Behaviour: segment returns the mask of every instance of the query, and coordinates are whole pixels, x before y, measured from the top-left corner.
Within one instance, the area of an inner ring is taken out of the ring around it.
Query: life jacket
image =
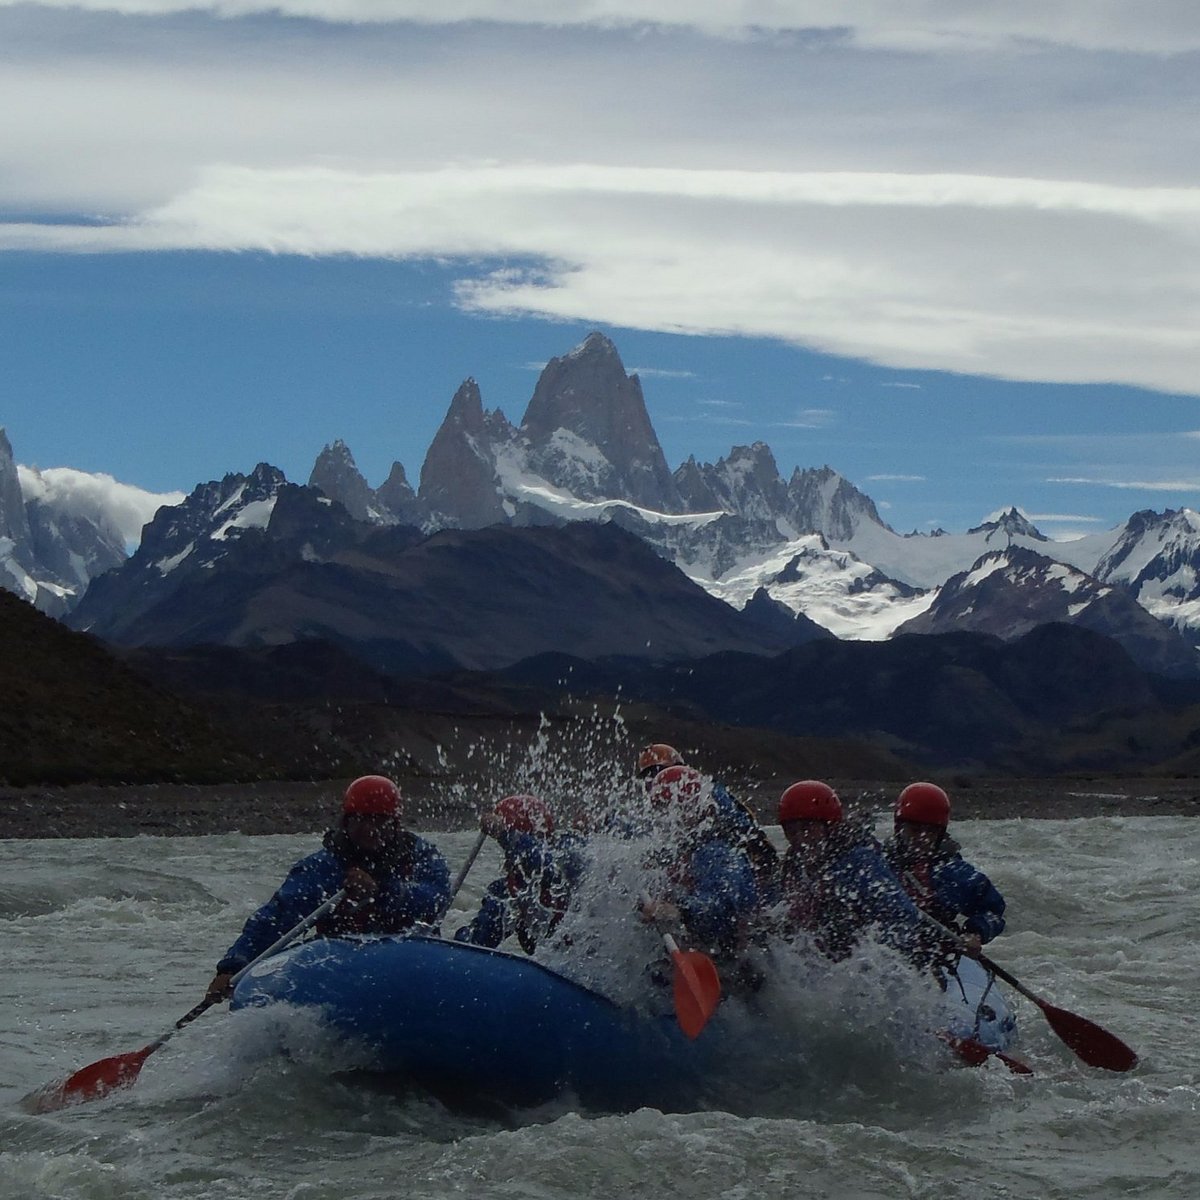
[[[832,961],[841,961],[850,956],[866,924],[857,895],[847,894],[835,874],[839,861],[859,846],[872,846],[879,850],[878,843],[866,828],[848,822],[835,825],[820,857],[809,863],[790,850],[782,860],[779,877],[787,914],[785,919],[788,929],[808,933],[819,950]]]
[[[550,935],[562,919],[567,909],[569,898],[569,887],[551,862],[536,863],[514,858],[507,863],[508,869],[505,879],[505,886],[514,918],[515,932],[519,943],[527,954],[533,955],[538,943]]]
[[[365,854],[352,842],[340,826],[326,831],[323,840],[324,848],[337,857],[347,871],[356,867],[368,872],[381,890],[394,880],[409,882],[415,873],[418,838],[409,831],[400,829],[391,843],[378,854]],[[348,934],[393,933],[402,931],[391,927],[392,922],[381,921],[373,898],[353,907],[342,903],[316,923],[315,932],[317,936],[343,936]]]
[[[729,802],[728,806],[718,806],[715,824],[717,834],[746,855],[760,896],[770,895],[778,883],[779,854],[747,806],[722,789]]]
[[[957,913],[949,909],[939,900],[934,883],[933,874],[935,866],[954,857],[960,850],[960,844],[946,834],[928,857],[920,858],[905,853],[899,841],[893,837],[885,846],[885,855],[907,893],[917,907],[946,927],[961,933]]]

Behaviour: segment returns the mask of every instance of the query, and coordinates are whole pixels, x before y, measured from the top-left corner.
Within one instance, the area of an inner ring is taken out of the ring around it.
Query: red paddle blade
[[[711,958],[701,952],[677,950],[671,954],[675,968],[673,989],[676,1016],[682,1031],[691,1039],[697,1038],[715,1011],[721,997],[721,987],[718,972]]]
[[[1004,1063],[1011,1073],[1023,1075],[1033,1075],[1034,1071],[1030,1066],[1021,1060],[1002,1052],[996,1051],[994,1056]]]
[[[976,1039],[954,1035],[946,1031],[940,1031],[937,1036],[944,1042],[966,1063],[971,1066],[981,1066],[990,1055],[990,1050]]]
[[[974,1038],[954,1035],[942,1030],[937,1036],[954,1050],[962,1060],[971,1066],[980,1066],[992,1055],[1005,1064],[1009,1071],[1016,1074],[1033,1075],[1033,1070],[1027,1064],[1014,1057],[992,1049]]]
[[[62,1081],[44,1086],[26,1098],[25,1106],[30,1111],[42,1113],[54,1111],[72,1105],[98,1099],[115,1090],[130,1086],[136,1081],[145,1061],[158,1046],[150,1045],[138,1051],[105,1058],[80,1069]]]
[[[1057,1007],[1045,1001],[1038,1001],[1038,1005],[1056,1034],[1082,1061],[1091,1066],[1119,1072],[1131,1070],[1139,1062],[1136,1053],[1118,1037],[1082,1016]]]

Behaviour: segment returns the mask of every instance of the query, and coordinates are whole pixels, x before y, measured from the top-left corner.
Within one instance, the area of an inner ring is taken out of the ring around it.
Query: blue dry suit
[[[734,956],[743,948],[749,924],[759,908],[759,893],[751,863],[746,853],[729,839],[719,825],[720,809],[714,809],[691,834],[666,866],[668,886],[665,897],[679,907],[682,923],[693,946],[726,956]]]
[[[929,861],[913,861],[897,838],[889,839],[886,848],[887,857],[905,889],[917,906],[942,924],[959,932],[977,934],[985,944],[1000,934],[1005,926],[1004,912],[1006,905],[1002,896],[985,874],[963,859],[957,842],[946,836]]]
[[[450,900],[449,869],[440,852],[429,842],[407,831],[400,831],[395,844],[383,855],[371,860],[359,854],[339,828],[326,833],[324,847],[296,863],[278,890],[246,923],[241,935],[217,965],[219,974],[238,971],[342,888],[348,870],[356,865],[368,871],[378,884],[378,892],[369,902],[342,914],[342,905],[316,925],[319,934],[404,932],[419,923],[437,924]]]
[[[926,922],[888,864],[877,841],[844,825],[834,825],[830,840],[812,862],[791,850],[784,857],[781,870],[781,890],[786,907],[786,932],[807,931],[823,954],[837,962],[849,957],[863,932],[874,926],[881,941],[920,962],[929,961],[932,940]]]
[[[506,829],[498,837],[504,856],[505,874],[488,885],[484,892],[479,910],[469,923],[455,931],[454,940],[495,948],[509,935],[515,933],[523,949],[531,955],[540,941],[553,931],[566,909],[571,890],[582,872],[582,856],[567,845],[556,846],[552,839],[517,830]]]
[[[748,808],[733,797],[724,784],[714,781],[711,788],[711,795],[716,809],[715,826],[730,844],[744,853],[750,865],[760,904],[767,905],[777,901],[778,853]]]

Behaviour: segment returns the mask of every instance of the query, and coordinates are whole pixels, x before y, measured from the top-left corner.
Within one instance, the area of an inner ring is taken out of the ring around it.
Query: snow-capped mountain
[[[541,373],[517,435],[527,471],[585,501],[624,500],[637,507],[664,513],[680,512],[684,508],[648,414],[638,376],[627,375],[615,345],[601,333],[593,333],[565,357],[551,359]]]
[[[428,530],[446,527],[480,528],[493,523],[524,525],[579,520],[613,522],[637,534],[702,586],[738,608],[760,592],[842,637],[879,640],[932,607],[941,586],[989,553],[1014,547],[1029,549],[1124,589],[1162,620],[1200,631],[1200,534],[1185,514],[1136,514],[1127,526],[1071,542],[1053,543],[1014,507],[997,513],[965,533],[899,534],[881,519],[873,501],[831,467],[797,468],[785,479],[766,443],[737,446],[714,464],[688,458],[669,476],[636,376],[627,375],[612,341],[595,332],[570,353],[547,364],[519,427],[498,410],[486,411],[478,383],[468,378],[455,396],[421,469],[421,486],[402,519]],[[355,470],[339,483],[349,451],[336,445],[323,452],[325,464],[312,480],[355,513],[369,513],[369,488]],[[395,520],[395,505],[374,503],[375,519]]]
[[[1176,628],[1194,643],[1200,644],[1200,515],[1188,508],[1157,513],[1147,510],[1136,512],[1120,530],[1117,540],[1097,561],[1093,572],[1098,579],[1125,588],[1147,611]]]
[[[755,598],[759,611],[779,616],[779,606],[847,639],[881,640],[901,629],[968,627],[1016,630],[1013,595],[997,586],[973,587],[969,613],[960,602],[963,580],[985,556],[1025,549],[1083,575],[1089,588],[1107,586],[1200,644],[1200,518],[1194,512],[1138,513],[1116,529],[1070,542],[1051,542],[1015,507],[1000,512],[965,533],[899,534],[881,519],[872,499],[829,466],[795,469],[785,477],[766,443],[738,446],[712,464],[690,457],[672,473],[650,421],[639,379],[626,372],[614,343],[598,332],[543,369],[519,425],[485,406],[479,384],[470,377],[459,387],[425,457],[415,492],[399,462],[377,490],[368,485],[341,439],[322,449],[308,483],[357,522],[415,528],[427,535],[443,530],[609,522],[635,534],[709,592],[741,610]],[[0,447],[0,561],[5,585],[54,612],[70,610],[87,582],[125,556],[121,541],[98,509],[77,523],[67,520],[41,475],[23,469],[17,488],[6,441]],[[158,518],[146,532],[156,571],[180,581],[218,557],[240,530],[264,527],[284,476],[262,466],[254,474],[203,485],[176,514]],[[1062,577],[1053,572],[1024,572],[1020,589],[1028,612],[1041,620],[1076,620],[1086,610],[1061,601]],[[190,522],[208,522],[215,507],[230,515],[202,532]],[[1141,613],[1125,608],[1123,619],[1134,633]],[[289,521],[317,509],[291,506]]]
[[[163,503],[175,503],[183,496],[154,494],[116,482],[111,476],[90,474],[68,468],[39,469],[16,465],[7,435],[0,429],[0,586],[16,593],[50,615],[59,617],[75,605],[93,578],[126,560],[128,544],[136,541],[141,527]]]
[[[118,571],[109,572],[94,579],[80,603],[69,613],[69,623],[76,629],[94,630],[104,638],[136,623],[163,595],[183,589],[209,573],[247,534],[264,529],[271,519],[280,491],[288,485],[282,472],[267,464],[259,464],[250,475],[233,474],[198,487],[178,505],[161,507],[144,529],[136,555]],[[325,499],[324,506],[341,514],[345,521],[351,520],[342,508]]]
[[[1121,645],[1140,667],[1160,674],[1193,676],[1197,672],[1196,651],[1176,630],[1151,616],[1126,590],[1106,584],[1070,566],[1016,545],[981,556],[968,571],[955,574],[943,585],[927,609],[898,627],[897,633],[935,634],[966,630],[989,633],[1012,642],[1039,626],[1054,622],[1074,624],[1105,635]]]

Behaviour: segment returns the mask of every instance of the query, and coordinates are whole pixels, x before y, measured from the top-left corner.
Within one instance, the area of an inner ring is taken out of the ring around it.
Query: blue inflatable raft
[[[745,1042],[730,1030],[720,1011],[695,1042],[685,1038],[672,1013],[659,1016],[620,1005],[525,956],[426,936],[314,939],[255,965],[237,986],[231,1008],[283,1003],[319,1008],[328,1027],[366,1051],[371,1071],[398,1076],[448,1099],[491,1100],[518,1106],[535,1105],[567,1093],[589,1108],[620,1110],[649,1105],[665,1109],[701,1106],[708,1085],[738,1059]],[[1007,1049],[1015,1035],[1015,1024],[1005,1002],[973,962],[946,993],[951,1033],[980,1040],[992,1049]]]

